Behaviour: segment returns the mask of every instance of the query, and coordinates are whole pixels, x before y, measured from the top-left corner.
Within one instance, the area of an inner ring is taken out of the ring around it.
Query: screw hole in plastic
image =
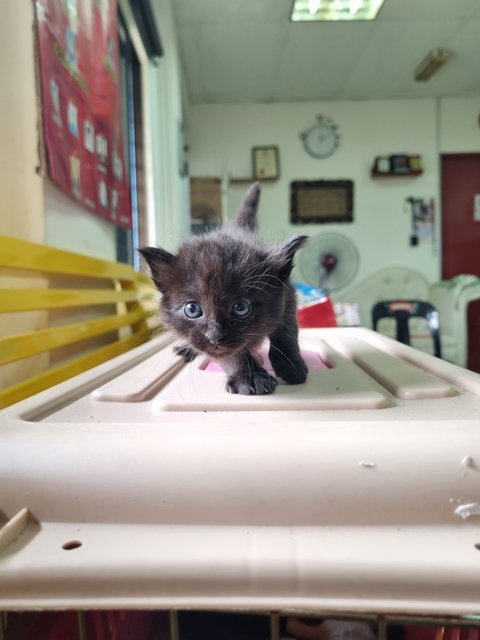
[[[82,542],[77,540],[73,540],[67,542],[62,545],[63,550],[73,550],[78,548],[82,546]]]

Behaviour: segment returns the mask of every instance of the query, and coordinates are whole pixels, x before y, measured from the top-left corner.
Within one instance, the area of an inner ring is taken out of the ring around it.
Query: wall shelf
[[[255,182],[264,183],[270,183],[274,182],[278,180],[278,178],[257,178],[253,177],[230,178],[229,181],[230,184],[250,184]]]
[[[385,172],[380,172],[373,169],[372,168],[371,175],[372,178],[404,178],[415,177],[419,176],[423,174],[423,170],[419,170],[411,171],[403,173]]]
[[[423,173],[422,160],[420,154],[401,154],[397,153],[389,156],[376,156],[371,170],[371,178],[390,178],[413,177],[419,176]]]

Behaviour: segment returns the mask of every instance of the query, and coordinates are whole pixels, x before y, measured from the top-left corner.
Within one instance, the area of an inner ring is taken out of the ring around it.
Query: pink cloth
[[[328,369],[328,366],[321,359],[318,353],[313,351],[301,350],[301,353],[310,371],[319,371]],[[273,371],[273,367],[272,367],[268,357],[268,353],[266,348],[261,348],[259,352],[265,367],[269,371]],[[223,370],[219,364],[214,361],[209,361],[204,368],[205,371],[212,372],[222,372]]]

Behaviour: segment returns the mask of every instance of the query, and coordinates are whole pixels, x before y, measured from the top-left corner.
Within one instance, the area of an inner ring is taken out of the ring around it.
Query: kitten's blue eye
[[[203,312],[202,308],[198,302],[194,301],[188,301],[184,306],[184,312],[187,317],[193,319],[203,316]]]
[[[245,318],[250,314],[252,306],[248,300],[244,299],[240,299],[233,303],[231,308],[231,312],[233,316],[240,318]]]

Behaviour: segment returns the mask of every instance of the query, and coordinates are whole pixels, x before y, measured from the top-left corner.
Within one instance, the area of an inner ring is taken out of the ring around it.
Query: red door
[[[442,171],[441,178],[442,200],[442,277],[448,279],[460,274],[474,274],[480,277],[480,220],[474,220],[474,196],[480,193],[480,154],[450,154],[442,156]]]
[[[442,155],[441,162],[442,231],[442,278],[448,279],[460,274],[472,274],[480,276],[480,211],[478,211],[478,220],[475,219],[475,195],[480,193],[480,154],[454,154]],[[468,368],[480,373],[480,301],[470,303],[468,311]]]

